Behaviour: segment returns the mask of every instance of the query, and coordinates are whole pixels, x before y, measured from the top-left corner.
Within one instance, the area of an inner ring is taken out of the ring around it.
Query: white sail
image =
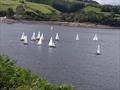
[[[54,29],[52,25],[51,28],[52,31]]]
[[[101,54],[100,48],[100,44],[99,46],[98,44],[96,54],[99,55]]]
[[[23,32],[21,37],[20,40],[23,41],[24,41],[25,37],[25,33]]]
[[[38,41],[40,38],[40,32],[38,32],[38,34],[36,38]]]
[[[76,38],[76,40],[79,40],[79,35],[77,33]]]
[[[41,37],[41,40],[44,40],[44,37],[42,32],[40,39]]]
[[[95,34],[93,40],[96,41],[98,40],[98,38],[97,34]]]
[[[56,33],[55,40],[59,40],[60,39],[58,33]]]
[[[24,36],[24,44],[28,44],[28,41],[27,36]]]
[[[38,42],[38,45],[42,45],[42,39],[40,38]]]
[[[35,32],[33,32],[31,39],[33,42],[36,38],[35,37]]]
[[[55,43],[53,42],[53,38],[51,36],[48,46],[51,47],[55,47]]]

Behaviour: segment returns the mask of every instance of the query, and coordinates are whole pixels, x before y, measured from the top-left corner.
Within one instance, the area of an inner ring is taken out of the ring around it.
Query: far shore
[[[120,27],[117,27],[105,25],[96,24],[90,23],[85,22],[87,23],[83,23],[71,22],[66,22],[52,21],[41,21],[27,20],[23,20],[9,19],[7,18],[2,20],[1,19],[0,23],[6,23],[11,24],[16,23],[20,23],[33,24],[42,24],[55,25],[68,26],[73,27],[77,27],[88,28],[92,28],[105,29],[120,29]]]

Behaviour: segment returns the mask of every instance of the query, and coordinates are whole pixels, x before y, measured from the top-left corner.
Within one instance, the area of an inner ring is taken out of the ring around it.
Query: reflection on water
[[[8,55],[12,58],[16,60],[17,60],[17,64],[24,68],[28,69],[37,74],[42,76],[43,78],[47,79],[52,83],[64,83],[73,84],[76,88],[78,90],[120,90],[119,87],[119,76],[120,70],[119,72],[120,67],[119,60],[119,54],[120,46],[119,48],[120,38],[120,30],[95,29],[91,29],[77,28],[67,27],[55,26],[54,30],[51,31],[49,25],[40,25],[36,24],[32,25],[22,24],[1,24],[0,29],[0,52]],[[30,39],[33,32],[39,32],[44,33],[45,40],[44,40],[42,45],[40,46],[37,45],[37,42],[31,42]],[[56,42],[55,40],[56,48],[50,48],[48,45],[51,35],[54,38],[56,33],[59,33],[60,39],[60,41]],[[29,41],[28,45],[22,45],[24,44],[20,41],[20,37],[22,32],[25,32],[28,36],[28,41]],[[102,55],[97,56],[96,54],[95,56],[96,50],[96,48],[99,43],[101,46]],[[95,33],[97,33],[97,34],[99,38],[99,42],[96,42],[92,40]],[[77,32],[79,35],[79,41],[76,41],[75,39]]]

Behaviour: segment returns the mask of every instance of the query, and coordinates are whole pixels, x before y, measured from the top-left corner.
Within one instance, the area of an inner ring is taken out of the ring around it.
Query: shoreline
[[[105,29],[120,29],[120,27],[117,27],[105,25],[98,24],[88,23],[87,22],[85,23],[69,22],[65,22],[53,21],[41,21],[27,20],[23,20],[9,19],[8,18],[1,20],[0,23],[5,23],[10,24],[17,23],[21,23],[25,24],[23,23],[28,24],[42,24],[55,25],[63,26],[76,27],[88,28],[92,28]]]

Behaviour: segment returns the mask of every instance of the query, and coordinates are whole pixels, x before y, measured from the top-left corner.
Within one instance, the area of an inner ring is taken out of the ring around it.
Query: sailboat
[[[27,36],[28,35],[24,36],[24,42],[23,42],[26,46],[28,43],[28,41]]]
[[[40,38],[40,32],[38,32],[38,34],[36,38],[38,41]]]
[[[56,33],[55,40],[59,41],[60,38],[59,37],[58,33]]]
[[[95,34],[93,40],[96,41],[98,40],[98,38],[97,34]]]
[[[101,53],[100,49],[100,45],[98,45],[97,48],[96,55],[100,55]]]
[[[38,42],[38,45],[42,45],[42,39],[40,38]]]
[[[31,39],[33,41],[35,41],[36,37],[35,39],[35,32],[33,32]]]
[[[53,42],[53,38],[51,37],[48,45],[49,47],[53,47],[54,48],[55,47],[55,43]]]
[[[54,29],[52,25],[51,28],[52,31]]]
[[[76,38],[76,40],[79,40],[79,35],[77,33]]]
[[[25,37],[25,33],[23,32],[21,37],[20,40],[23,41],[24,41]]]
[[[41,40],[44,40],[44,37],[42,32],[40,39],[41,37]]]

